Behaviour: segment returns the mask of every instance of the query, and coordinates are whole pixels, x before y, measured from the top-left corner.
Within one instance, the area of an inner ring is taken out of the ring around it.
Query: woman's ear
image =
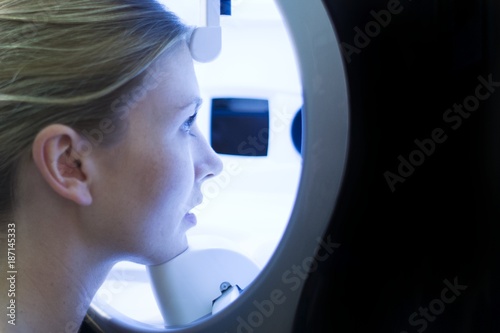
[[[89,165],[92,161],[90,154],[79,151],[79,147],[81,147],[88,142],[73,129],[67,126],[55,124],[45,128],[38,133],[33,144],[33,157],[35,165],[49,186],[59,195],[80,205],[85,206],[92,204],[92,198],[90,190],[90,184]]]

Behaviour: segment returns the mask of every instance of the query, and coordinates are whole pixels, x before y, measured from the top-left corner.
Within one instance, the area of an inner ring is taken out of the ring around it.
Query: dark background
[[[500,0],[401,0],[402,12],[392,16],[390,23],[345,65],[347,74],[351,108],[350,141],[347,169],[340,196],[327,233],[341,247],[310,276],[306,283],[296,317],[295,333],[332,332],[408,333],[419,332],[500,332],[500,272],[499,268],[500,212],[500,88],[454,131],[442,118],[446,110],[474,95],[480,76],[487,78],[491,73],[495,82],[500,82],[498,50],[500,45]],[[367,23],[375,20],[369,12],[387,9],[388,0],[323,0],[329,10],[340,41],[353,45],[357,27],[364,31]],[[406,158],[417,148],[413,140],[428,139],[435,128],[442,128],[447,136],[446,142],[436,145],[435,152],[392,192],[383,176],[387,170],[397,174],[399,154]],[[409,324],[409,317],[421,307],[428,308],[430,302],[441,297],[445,279],[452,281],[468,287],[432,321],[427,321],[427,326]]]

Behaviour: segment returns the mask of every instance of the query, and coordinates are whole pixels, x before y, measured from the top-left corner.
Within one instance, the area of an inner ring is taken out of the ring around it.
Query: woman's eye
[[[183,130],[193,136],[195,136],[191,131],[192,126],[195,122],[197,117],[197,113],[195,113],[195,114],[189,117],[183,125]]]

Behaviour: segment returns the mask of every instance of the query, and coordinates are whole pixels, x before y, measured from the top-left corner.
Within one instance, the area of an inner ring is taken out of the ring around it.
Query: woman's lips
[[[184,220],[189,224],[193,226],[195,226],[197,223],[197,218],[195,214],[193,213],[188,213],[184,216]]]

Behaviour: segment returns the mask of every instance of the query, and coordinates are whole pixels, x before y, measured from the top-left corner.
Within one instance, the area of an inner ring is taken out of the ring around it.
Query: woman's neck
[[[50,223],[43,228],[38,228],[43,223],[39,220],[28,224],[21,221],[15,225],[15,260],[11,260],[4,255],[0,257],[1,267],[7,267],[6,273],[10,279],[2,279],[0,283],[0,302],[10,307],[8,311],[7,321],[2,320],[0,327],[0,332],[20,332],[24,333],[39,332],[51,332],[56,333],[77,332],[82,322],[93,297],[103,282],[113,263],[104,261],[97,257],[94,251],[77,236],[79,235],[68,228],[64,230],[50,230]]]

